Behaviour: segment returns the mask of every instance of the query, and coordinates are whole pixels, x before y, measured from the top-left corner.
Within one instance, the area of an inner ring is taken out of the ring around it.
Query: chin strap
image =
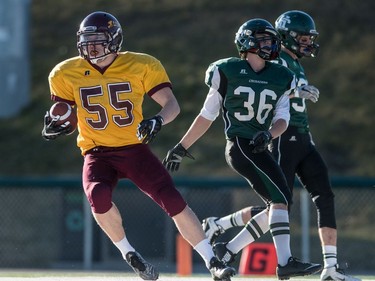
[[[107,58],[111,53],[110,53],[108,54],[107,54],[103,56],[98,58],[90,59],[88,60],[93,64],[97,64],[101,62]]]

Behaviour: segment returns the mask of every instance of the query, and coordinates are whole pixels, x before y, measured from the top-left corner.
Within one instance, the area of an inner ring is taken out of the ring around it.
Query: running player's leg
[[[268,151],[261,153],[253,153],[246,139],[235,138],[233,141],[228,141],[226,149],[226,158],[229,166],[246,179],[257,193],[268,205],[271,209],[271,217],[267,211],[263,211],[250,220],[240,233],[227,244],[227,249],[236,254],[247,245],[253,242],[270,229],[271,226],[278,222],[283,225],[283,235],[276,235],[281,232],[271,232],[275,240],[275,246],[282,244],[283,246],[276,247],[279,261],[280,264],[286,264],[291,255],[289,245],[289,218],[287,208],[288,204],[291,199],[291,195],[286,184],[285,178],[276,162]]]
[[[115,165],[108,165],[113,159],[112,153],[108,158],[109,152],[101,152],[97,153],[89,153],[85,155],[83,170],[83,185],[85,193],[90,203],[93,215],[96,221],[101,228],[107,235],[121,253],[123,258],[142,279],[149,280],[154,280],[158,279],[159,274],[156,268],[151,264],[144,260],[140,254],[134,249],[127,239],[120,212],[112,201],[112,192],[118,180]]]
[[[361,280],[347,274],[338,267],[337,250],[337,228],[335,214],[335,209],[334,194],[329,180],[328,169],[323,159],[313,145],[311,153],[304,159],[297,172],[303,184],[310,195],[316,207],[317,213],[317,217],[318,231],[321,244],[324,264],[324,268],[321,274],[321,280],[344,280],[356,281]]]
[[[257,215],[249,221],[244,229],[233,239],[229,243],[225,244],[224,258],[236,253],[250,242],[254,241],[264,233],[269,228],[275,245],[278,262],[277,273],[279,279],[287,279],[292,276],[297,276],[308,275],[318,271],[322,268],[319,264],[303,263],[292,257],[290,246],[290,234],[288,206],[291,200],[291,194],[286,182],[285,176],[269,151],[265,151],[261,153],[252,153],[247,140],[236,138],[232,141],[228,141],[226,149],[226,158],[228,163],[234,170],[247,179],[253,188],[269,206],[269,216],[266,210]]]
[[[137,154],[137,163],[132,162],[132,167],[127,170],[128,178],[134,182],[141,190],[155,201],[173,220],[177,228],[181,234],[201,256],[214,279],[230,280],[230,277],[236,273],[233,267],[226,266],[215,257],[212,248],[201,227],[201,225],[196,215],[190,208],[179,192],[175,187],[172,179],[168,172],[156,156],[155,157],[146,145],[141,145]]]
[[[209,217],[205,218],[202,222],[202,227],[207,237],[211,244],[215,243],[217,238],[227,230],[234,227],[242,227],[253,217],[267,208],[264,206],[249,206],[235,212],[222,217]]]

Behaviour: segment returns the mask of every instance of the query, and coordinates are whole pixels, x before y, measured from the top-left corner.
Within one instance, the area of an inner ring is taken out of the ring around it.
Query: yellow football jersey
[[[78,119],[78,133],[77,143],[83,154],[88,150],[97,146],[116,147],[140,143],[136,135],[137,127],[143,118],[142,111],[142,105],[145,93],[151,95],[157,90],[163,87],[172,87],[169,78],[161,62],[149,55],[140,53],[128,52],[121,52],[114,61],[103,73],[81,57],[75,57],[64,61],[55,66],[48,77],[52,98],[66,100],[75,103]]]

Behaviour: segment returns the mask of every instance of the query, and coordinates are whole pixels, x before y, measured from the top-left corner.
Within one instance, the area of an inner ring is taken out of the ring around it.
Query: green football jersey
[[[290,98],[290,119],[289,126],[299,127],[298,128],[300,132],[309,132],[309,128],[308,119],[307,109],[305,99],[299,98]],[[290,55],[283,51],[281,51],[280,56],[277,62],[287,67],[295,74],[297,81],[297,86],[300,86],[308,84],[307,78],[306,78],[304,69],[298,60],[293,59]]]
[[[210,92],[218,93],[222,99],[221,103],[222,114],[224,121],[226,138],[240,137],[250,139],[252,139],[255,133],[259,131],[269,130],[271,124],[275,116],[282,115],[283,119],[289,120],[289,100],[288,96],[296,87],[296,80],[294,74],[284,66],[266,61],[265,67],[260,72],[254,72],[246,60],[234,57],[216,61],[209,66],[206,72],[205,82],[210,88]]]

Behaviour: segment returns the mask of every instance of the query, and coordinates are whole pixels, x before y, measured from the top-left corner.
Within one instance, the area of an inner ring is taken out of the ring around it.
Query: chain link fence
[[[18,179],[0,178],[0,219],[1,223],[0,234],[0,268],[82,269],[113,270],[127,270],[117,249],[92,220],[89,208],[83,193],[80,180],[73,178],[32,178]],[[336,213],[338,229],[338,255],[340,263],[349,262],[351,270],[362,274],[374,271],[373,254],[375,243],[373,220],[375,216],[375,191],[374,187],[375,179],[351,178],[337,178],[332,180],[336,199]],[[151,199],[144,195],[129,181],[121,181],[115,191],[113,199],[122,214],[127,236],[132,245],[147,259],[157,264],[161,271],[175,272],[175,239],[177,231],[172,221]],[[245,181],[229,179],[175,178],[176,185],[200,219],[210,216],[223,216],[250,205],[263,204]],[[296,187],[291,215],[291,245],[293,254],[299,258],[302,254],[302,242],[301,213],[301,201],[303,189]],[[317,231],[315,206],[308,199],[309,229],[309,258],[315,262],[322,262],[321,249]],[[228,241],[241,229],[237,228],[228,231],[219,238],[223,241]],[[202,263],[198,254],[194,253],[193,259],[197,264]],[[266,234],[260,241],[272,241],[270,235]]]

